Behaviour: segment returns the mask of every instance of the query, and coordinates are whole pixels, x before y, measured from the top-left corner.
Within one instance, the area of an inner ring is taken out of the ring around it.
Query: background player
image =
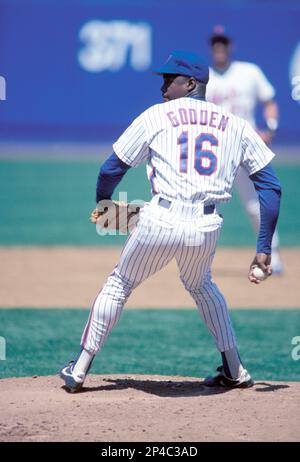
[[[207,88],[207,100],[223,107],[227,110],[247,120],[256,129],[255,112],[258,103],[262,103],[264,120],[268,128],[264,130],[257,130],[261,137],[266,143],[270,143],[278,126],[278,106],[274,100],[275,90],[259,67],[251,62],[231,61],[232,47],[232,40],[225,32],[223,26],[216,26],[210,40],[212,59],[212,66],[210,70],[210,79]],[[256,232],[259,228],[260,211],[256,192],[244,168],[240,168],[236,181],[237,189],[241,200],[244,205]],[[273,274],[282,274],[283,266],[278,252],[279,242],[278,232],[275,231],[272,243],[272,266]]]
[[[146,279],[164,267],[175,257],[179,269],[181,281],[194,299],[200,315],[214,338],[216,346],[221,353],[222,363],[218,375],[204,381],[207,386],[248,387],[253,386],[253,381],[241,361],[226,301],[211,277],[211,268],[222,223],[222,219],[217,210],[219,203],[230,199],[233,182],[240,163],[245,166],[259,194],[262,216],[255,257],[252,263],[257,265],[266,272],[271,273],[271,241],[278,217],[280,197],[280,185],[269,163],[274,155],[248,123],[217,106],[204,100],[209,74],[208,66],[198,56],[190,53],[174,52],[163,67],[155,71],[164,77],[162,92],[165,103],[154,105],[138,116],[113,146],[114,152],[101,168],[97,185],[97,202],[111,198],[113,191],[129,168],[147,161],[154,198],[141,210],[139,221],[127,240],[117,265],[95,300],[81,340],[81,349],[77,358],[61,370],[60,374],[69,391],[75,392],[81,388],[95,355],[102,347],[109,333],[120,317],[124,306],[132,291]],[[249,271],[249,280],[254,283],[260,282]]]

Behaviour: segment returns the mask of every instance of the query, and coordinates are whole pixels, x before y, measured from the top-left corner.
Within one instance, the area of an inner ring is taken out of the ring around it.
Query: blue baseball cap
[[[226,31],[223,25],[217,25],[215,26],[214,26],[212,35],[210,37],[210,41],[211,45],[214,45],[216,43],[222,43],[225,45],[229,45],[231,42],[232,41],[230,37]]]
[[[153,70],[154,73],[159,75],[166,74],[177,74],[192,77],[201,82],[207,84],[209,79],[209,68],[206,62],[205,58],[193,53],[189,52],[177,51],[173,51],[166,62],[163,66],[157,69]]]

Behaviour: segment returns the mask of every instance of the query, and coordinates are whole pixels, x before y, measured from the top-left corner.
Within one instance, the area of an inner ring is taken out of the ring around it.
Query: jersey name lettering
[[[205,110],[196,111],[195,109],[191,108],[188,109],[180,107],[177,111],[171,111],[166,114],[174,129],[180,125],[195,125],[206,126],[219,129],[224,132],[227,126],[229,120],[229,116],[220,115],[218,112]]]

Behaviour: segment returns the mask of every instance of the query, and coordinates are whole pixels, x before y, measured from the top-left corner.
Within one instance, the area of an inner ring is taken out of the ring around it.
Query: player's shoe
[[[78,354],[75,359],[71,361],[63,368],[61,370],[59,374],[64,381],[65,382],[65,386],[69,392],[73,393],[81,390],[85,379],[92,365],[95,355],[91,359],[88,367],[86,371],[81,372],[78,374],[74,374],[74,368],[83,350],[83,347],[81,347]]]
[[[214,387],[237,388],[249,388],[253,386],[254,382],[246,369],[243,369],[239,379],[235,380],[228,378],[225,374],[222,365],[216,369],[220,373],[213,377],[208,377],[204,380],[203,385],[210,387]]]
[[[75,365],[75,361],[72,361],[60,371],[60,377],[64,380],[67,390],[72,393],[80,391],[83,385],[86,375],[87,374],[82,373],[78,375],[74,375],[73,370]]]

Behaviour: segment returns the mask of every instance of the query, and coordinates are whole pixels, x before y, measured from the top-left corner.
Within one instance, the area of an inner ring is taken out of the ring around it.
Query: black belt
[[[160,197],[158,201],[158,204],[162,207],[169,209],[172,203],[172,202],[164,198]],[[205,215],[214,213],[215,209],[215,205],[213,203],[212,205],[208,205],[204,206],[204,210],[203,212]]]

